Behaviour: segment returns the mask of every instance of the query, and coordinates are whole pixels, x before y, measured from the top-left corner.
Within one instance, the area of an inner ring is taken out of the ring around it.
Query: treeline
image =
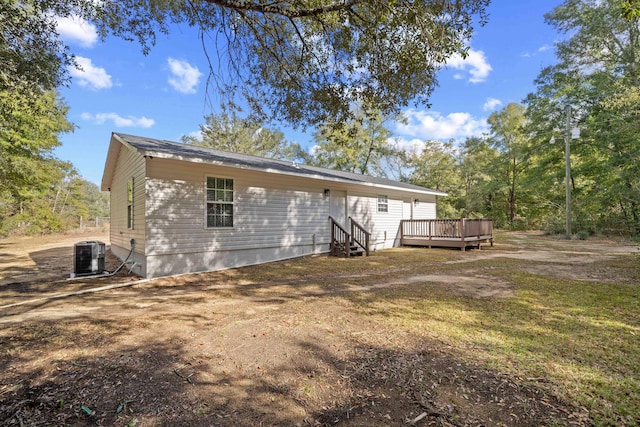
[[[514,229],[542,228],[551,232],[564,232],[565,163],[564,144],[549,144],[552,139],[562,142],[570,128],[577,127],[582,132],[579,139],[571,140],[571,161],[572,233],[583,235],[599,233],[640,236],[640,14],[637,1],[604,0],[600,1],[566,0],[544,17],[565,38],[556,44],[557,64],[543,69],[535,82],[536,90],[520,103],[512,103],[488,117],[489,133],[460,143],[427,141],[419,152],[408,153],[399,148],[384,123],[391,119],[361,103],[341,95],[340,107],[353,109],[338,116],[326,114],[331,108],[308,112],[294,104],[279,103],[284,97],[269,100],[290,112],[280,114],[295,123],[313,122],[315,144],[310,153],[285,140],[282,132],[268,129],[256,120],[239,117],[233,107],[208,117],[201,128],[202,138],[184,138],[184,142],[203,144],[227,150],[304,161],[311,164],[400,179],[450,194],[438,202],[438,217],[492,217],[498,227]],[[93,10],[102,5],[92,1],[70,2],[63,0],[44,2],[1,2],[0,10],[11,25],[0,26],[0,222],[0,236],[12,232],[37,233],[60,231],[77,225],[81,218],[108,216],[108,196],[78,176],[71,165],[53,157],[59,134],[74,128],[67,120],[67,108],[55,91],[66,82],[73,59],[55,32],[55,16],[84,16],[98,21],[105,16]],[[409,79],[398,79],[398,75],[383,73],[380,88],[395,89],[382,111],[397,111],[391,105],[405,105]],[[401,63],[417,72],[424,68],[419,58],[406,57],[399,51]],[[107,23],[117,35],[127,34],[117,19]],[[334,121],[304,120],[306,114],[316,117],[343,117]],[[435,81],[430,80],[417,92],[428,96]],[[367,94],[356,80],[353,90],[336,93]],[[299,78],[287,91],[298,98]],[[162,13],[155,9],[152,15],[163,22]],[[217,26],[232,20],[212,21]],[[268,88],[273,82],[258,82]],[[135,2],[143,10],[147,3]],[[269,66],[277,64],[261,58]]]
[[[570,140],[571,232],[584,236],[603,233],[630,236],[640,236],[640,14],[628,4],[614,0],[599,1],[566,1],[545,16],[547,23],[568,37],[556,44],[558,63],[542,70],[535,82],[536,90],[520,103],[512,103],[488,117],[489,133],[480,137],[470,138],[461,143],[426,141],[421,151],[409,153],[397,147],[379,112],[354,108],[349,120],[329,121],[319,126],[314,134],[315,144],[310,154],[285,140],[283,136],[227,113],[209,116],[202,128],[202,140],[188,139],[184,141],[220,148],[220,130],[238,135],[233,129],[252,128],[252,132],[227,143],[223,149],[301,160],[311,164],[362,173],[387,176],[449,193],[438,201],[438,217],[492,217],[497,227],[511,229],[543,229],[553,233],[565,233],[565,139],[574,128],[580,129],[580,138]],[[251,147],[264,148],[257,153]]]
[[[80,177],[72,165],[55,157],[54,149],[60,145],[59,135],[73,130],[73,126],[67,119],[68,108],[58,94],[57,89],[69,81],[68,67],[74,65],[73,54],[59,39],[56,28],[56,16],[66,16],[79,13],[79,3],[62,0],[58,2],[40,2],[29,0],[0,2],[0,123],[0,237],[11,233],[34,234],[63,231],[80,225],[80,218],[91,218],[109,216],[108,194],[102,194],[96,186]]]
[[[83,219],[109,216],[109,195],[101,192],[98,187],[79,176],[71,164],[62,161],[53,156],[53,151],[59,144],[59,133],[71,131],[73,126],[66,120],[67,108],[54,91],[29,90],[24,92],[4,90],[0,92],[0,186],[0,236],[11,234],[36,234],[58,232],[78,227]],[[19,96],[28,92],[31,96]]]
[[[391,144],[365,143],[360,157],[375,165],[376,153],[386,161],[388,171],[400,163],[405,166],[395,169],[404,180],[448,193],[448,197],[438,200],[438,217],[478,216],[494,218],[497,227],[515,229],[544,229],[550,232],[564,232],[565,216],[565,139],[575,127],[581,132],[579,138],[570,140],[571,232],[584,236],[601,233],[634,236],[640,236],[640,15],[616,0],[596,1],[566,1],[545,16],[546,22],[568,37],[556,44],[557,64],[543,69],[535,81],[536,90],[524,99],[522,104],[513,103],[488,117],[489,132],[481,137],[471,138],[460,144],[427,141],[422,151],[408,155],[399,151]],[[321,148],[340,139],[322,137],[316,140]],[[382,133],[371,127],[370,135]],[[341,149],[339,143],[336,152],[341,157]]]
[[[582,234],[602,233],[636,236],[640,235],[640,14],[633,14],[619,2],[609,0],[599,2],[567,1],[545,16],[547,22],[567,37],[556,45],[558,63],[542,70],[535,82],[536,90],[525,98],[523,105],[511,104],[489,117],[490,133],[484,137],[471,139],[458,149],[449,144],[429,144],[416,163],[417,169],[410,177],[411,181],[447,191],[451,196],[441,200],[442,215],[479,215],[495,218],[499,227],[518,228],[540,228],[560,232],[564,230],[565,186],[565,138],[574,127],[580,130],[580,138],[570,140],[572,232]]]

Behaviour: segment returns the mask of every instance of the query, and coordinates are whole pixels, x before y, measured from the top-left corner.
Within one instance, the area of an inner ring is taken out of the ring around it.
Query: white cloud
[[[181,93],[190,94],[196,93],[196,88],[202,76],[202,74],[198,68],[191,65],[186,61],[178,60],[171,57],[167,60],[171,74],[168,80],[169,84],[177,91]]]
[[[399,137],[388,139],[388,144],[400,150],[411,153],[419,153],[424,149],[425,141],[421,139],[416,138],[408,139]]]
[[[94,66],[91,59],[79,56],[76,56],[76,61],[81,68],[70,67],[70,75],[78,80],[78,85],[94,90],[106,89],[110,88],[114,85],[111,80],[111,76],[107,73],[105,69],[101,67]]]
[[[483,106],[483,110],[486,111],[492,111],[504,104],[501,100],[494,98],[488,98],[484,104]]]
[[[196,130],[198,131],[193,131],[188,134],[187,136],[191,138],[194,138],[199,141],[203,141],[203,135],[201,130]]]
[[[57,17],[57,31],[63,40],[76,43],[82,47],[89,48],[93,47],[96,43],[98,39],[98,35],[95,26],[84,19],[76,16],[70,17]]]
[[[540,47],[533,53],[529,52],[524,53],[520,56],[527,58],[531,58],[536,56],[537,54],[546,52],[547,51],[551,50],[555,47],[552,45],[544,45]]]
[[[425,140],[460,140],[468,137],[479,136],[488,130],[488,125],[485,119],[478,119],[471,116],[471,114],[463,112],[457,112],[446,115],[436,112],[430,112],[414,110],[411,109],[403,113],[407,123],[396,123],[396,133],[404,137],[409,137],[410,141],[414,139]]]
[[[137,117],[131,116],[123,117],[116,113],[98,113],[94,115],[84,112],[81,116],[82,120],[91,121],[99,125],[101,125],[108,121],[112,121],[115,127],[127,127],[150,128],[155,124],[155,120],[144,117]]]
[[[470,49],[466,58],[462,58],[462,55],[456,54],[447,60],[446,65],[458,70],[466,71],[469,75],[469,82],[473,83],[477,83],[485,81],[492,70],[492,66],[488,62],[483,51]],[[460,79],[464,78],[465,74],[461,73],[456,73],[453,78]]]

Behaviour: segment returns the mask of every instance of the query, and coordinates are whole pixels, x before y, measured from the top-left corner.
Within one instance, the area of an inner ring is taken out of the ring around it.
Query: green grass
[[[321,256],[261,265],[227,273],[245,282],[260,284],[246,291],[257,294],[279,294],[285,290],[340,290],[356,285],[402,281],[402,277],[436,274],[451,276],[473,274],[488,276],[509,284],[514,293],[504,298],[476,298],[452,292],[450,287],[435,283],[414,283],[366,292],[341,293],[339,299],[353,304],[357,313],[434,341],[464,361],[504,372],[548,389],[568,403],[587,408],[596,425],[640,425],[640,258],[636,255],[619,256],[577,268],[595,268],[616,279],[618,284],[563,279],[524,271],[526,266],[539,267],[532,271],[544,271],[544,262],[518,259],[496,258],[477,260],[461,251],[402,248],[375,252],[369,257],[353,260]],[[531,237],[522,243],[529,249],[538,247],[546,249],[556,241],[540,237]],[[489,248],[488,252],[507,253],[521,247],[502,243],[499,248]]]
[[[454,295],[433,283],[385,291],[385,297],[359,301],[359,307],[363,314],[379,317],[397,327],[425,336],[445,344],[461,358],[537,382],[541,380],[557,395],[571,403],[588,408],[597,425],[637,425],[640,421],[640,289],[638,285],[620,285],[566,280],[518,272],[522,262],[503,261],[490,272],[513,284],[514,294],[507,298],[484,299]],[[621,257],[611,262],[618,266],[638,262],[634,257]],[[482,266],[487,267],[493,261],[483,261]]]

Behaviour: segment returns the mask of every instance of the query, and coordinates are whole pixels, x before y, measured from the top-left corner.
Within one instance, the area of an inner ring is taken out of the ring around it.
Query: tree
[[[1,215],[0,220],[0,235],[13,234],[40,234],[66,231],[84,224],[93,224],[96,217],[109,217],[109,195],[99,190],[98,186],[85,180],[68,164],[52,162],[47,162],[50,183],[48,187],[33,187],[21,193],[20,203],[14,203],[13,208],[9,215]]]
[[[448,197],[439,199],[437,207],[437,217],[442,218],[448,218],[459,217],[464,209],[463,184],[459,172],[457,154],[452,142],[444,143],[437,141],[426,141],[424,148],[420,153],[414,153],[411,158],[410,163],[414,168],[409,180],[413,184],[448,193]]]
[[[547,22],[569,36],[558,44],[558,64],[544,69],[536,80],[537,90],[526,98],[527,116],[532,125],[531,132],[535,140],[532,147],[539,159],[539,181],[543,177],[552,189],[563,189],[552,182],[564,177],[564,160],[562,151],[549,146],[548,139],[564,127],[564,109],[569,104],[572,108],[574,121],[571,125],[578,124],[582,131],[580,140],[571,142],[572,217],[576,219],[573,226],[581,231],[604,230],[636,234],[640,231],[635,225],[640,217],[640,205],[636,196],[637,166],[639,161],[636,119],[633,94],[639,89],[640,57],[640,16],[625,15],[624,2],[609,0],[596,2],[584,0],[567,0],[546,16]],[[564,205],[560,191],[547,192],[550,202]],[[547,165],[551,173],[541,171]]]
[[[58,39],[56,32],[56,17],[81,16],[95,16],[95,3],[82,0],[7,0],[0,3],[0,235],[20,231],[37,233],[63,230],[77,223],[78,216],[101,212],[104,217],[104,207],[108,202],[95,186],[78,177],[70,164],[59,160],[53,154],[53,150],[60,145],[59,133],[73,131],[73,125],[67,121],[67,106],[54,90],[68,80],[67,67],[74,65],[73,57],[66,46]],[[92,197],[86,195],[93,190]]]
[[[458,164],[459,173],[464,191],[461,216],[468,217],[485,217],[494,218],[498,225],[506,224],[504,212],[498,207],[500,182],[496,166],[499,162],[500,153],[494,148],[490,146],[487,138],[473,137],[466,140],[460,150]]]
[[[29,202],[38,200],[42,194],[53,186],[64,176],[70,165],[53,157],[53,149],[59,145],[58,134],[72,130],[72,126],[66,119],[67,108],[55,92],[43,92],[32,100],[24,101],[19,93],[0,90],[0,105],[4,106],[0,112],[0,214],[0,222],[5,223],[13,216],[24,212],[25,207]],[[1,223],[0,229],[7,228]]]
[[[39,185],[40,179],[47,177],[41,175],[43,164],[54,159],[52,152],[54,148],[60,145],[58,138],[59,133],[72,131],[73,127],[66,119],[67,107],[55,92],[46,92],[28,102],[22,100],[20,95],[13,92],[0,91],[0,105],[4,106],[0,112],[0,187],[7,191],[14,193],[21,188]]]
[[[314,138],[316,142],[309,163],[318,166],[358,173],[380,176],[387,176],[388,172],[384,167],[392,162],[391,158],[399,155],[399,151],[390,144],[391,133],[385,127],[385,121],[377,111],[366,115],[362,110],[357,110],[354,114],[354,118],[344,122],[331,121],[320,126],[314,134]]]
[[[301,158],[302,150],[299,145],[286,140],[282,132],[264,127],[262,124],[251,118],[241,118],[234,111],[230,114],[224,109],[222,113],[208,115],[205,119],[205,124],[200,125],[200,136],[182,136],[182,142],[197,145],[204,146],[226,151],[277,159],[296,160]]]
[[[608,228],[624,229],[629,230],[636,235],[640,235],[640,183],[638,179],[640,175],[640,154],[638,150],[640,143],[640,87],[629,87],[619,86],[614,95],[602,101],[588,123],[590,128],[596,128],[597,136],[592,140],[598,139],[604,143],[595,142],[591,152],[598,158],[598,163],[608,169],[597,168],[591,172],[596,178],[598,185],[597,191],[603,204],[609,208],[605,211],[609,215],[616,210],[619,214],[620,225],[608,223]],[[600,221],[609,221],[611,217],[603,216]]]
[[[199,28],[201,41],[210,57],[210,75],[215,86],[231,101],[235,95],[243,97],[259,117],[270,116],[300,125],[316,124],[331,120],[340,122],[351,116],[351,105],[357,104],[366,109],[376,108],[384,115],[396,112],[413,102],[425,104],[436,84],[436,73],[453,53],[465,56],[475,23],[484,24],[489,0],[452,0],[430,1],[386,0],[276,1],[201,0],[197,1],[135,0],[105,1],[83,0],[7,0],[0,7],[0,45],[2,73],[5,77],[19,75],[36,85],[46,83],[45,88],[50,90],[65,79],[66,69],[72,58],[58,38],[55,29],[55,16],[79,15],[94,22],[103,37],[110,33],[128,40],[139,40],[144,54],[155,44],[157,33],[168,33],[173,23],[184,23]]]
[[[507,195],[507,207],[509,226],[514,227],[517,213],[518,189],[519,181],[525,165],[524,161],[527,139],[524,129],[526,120],[524,114],[525,110],[524,106],[514,103],[510,103],[501,111],[492,113],[487,120],[491,128],[490,143],[500,153],[497,166],[502,176],[500,181]]]
[[[627,19],[631,20],[635,19],[640,18],[640,0],[623,0],[622,5],[623,14]]]
[[[74,64],[73,57],[68,49],[58,37],[56,29],[56,17],[87,16],[96,10],[91,1],[79,0],[3,0],[0,4],[0,91],[12,91],[16,93],[35,94],[43,90],[48,91],[56,89],[68,80],[67,67]],[[20,99],[26,103],[32,98],[28,96]]]

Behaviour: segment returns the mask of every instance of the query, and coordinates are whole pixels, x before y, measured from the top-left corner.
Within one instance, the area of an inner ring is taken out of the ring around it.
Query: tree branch
[[[322,15],[328,13],[348,9],[357,4],[363,2],[363,0],[355,0],[341,1],[331,5],[314,8],[304,9],[297,9],[279,6],[277,3],[269,4],[262,4],[251,1],[243,0],[204,0],[224,8],[240,11],[250,11],[268,14],[275,14],[290,18],[296,18]]]

